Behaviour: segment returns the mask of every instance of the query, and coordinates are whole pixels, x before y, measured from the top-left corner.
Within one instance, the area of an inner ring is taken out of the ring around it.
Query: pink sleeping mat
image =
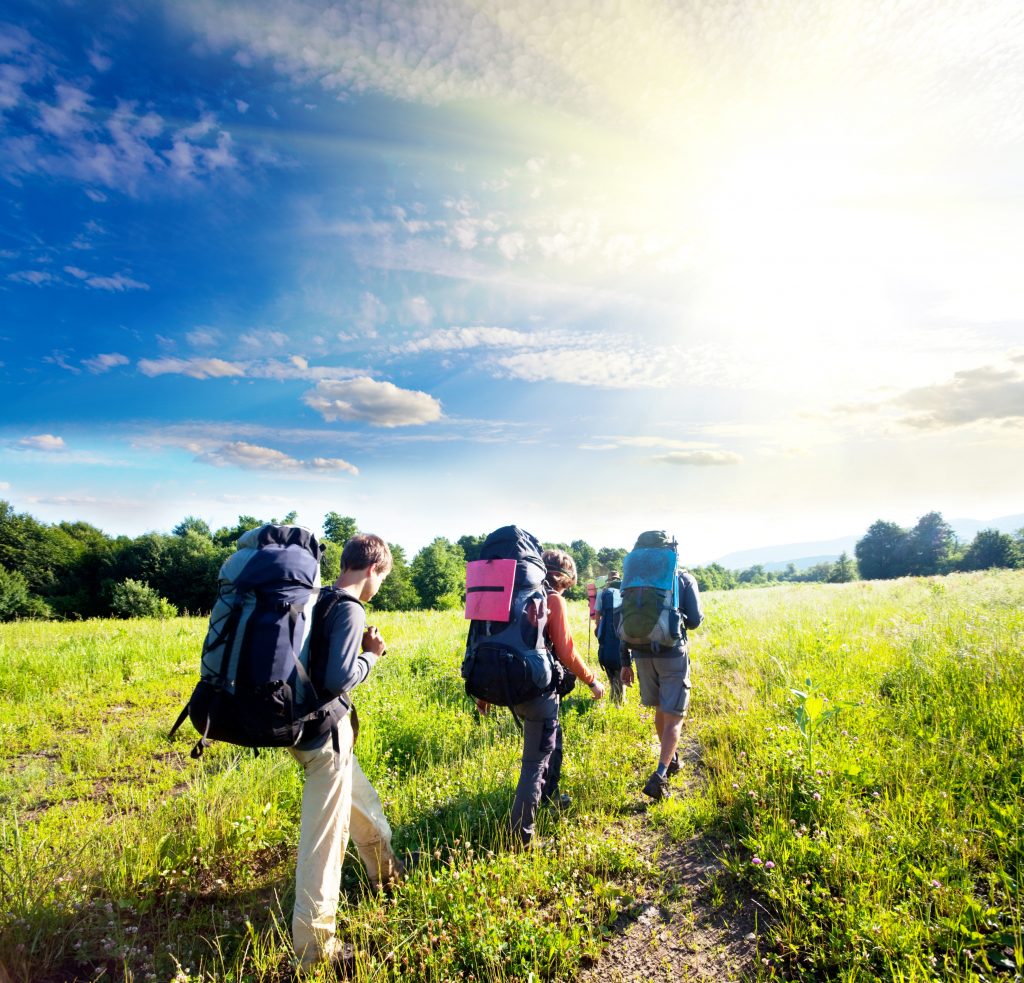
[[[516,561],[512,559],[470,561],[466,568],[466,597],[465,618],[476,620],[509,621],[516,569]]]

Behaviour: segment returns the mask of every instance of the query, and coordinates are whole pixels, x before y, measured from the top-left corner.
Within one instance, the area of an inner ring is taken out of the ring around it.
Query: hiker
[[[660,746],[659,762],[643,787],[643,793],[658,802],[668,794],[668,780],[679,771],[678,743],[690,696],[690,662],[688,652],[687,630],[699,627],[703,618],[698,586],[692,574],[678,567],[677,543],[660,530],[641,534],[632,552],[625,558],[621,585],[622,597],[620,632],[621,680],[626,687],[638,679],[641,705],[655,709],[655,728]]]
[[[621,581],[618,571],[612,570],[607,574],[604,588],[597,594],[595,605],[595,635],[598,641],[598,661],[608,676],[612,703],[620,704],[623,698],[623,689],[620,674],[622,666],[618,633],[618,627],[621,620]]]
[[[539,805],[551,805],[563,809],[569,806],[571,797],[559,791],[562,762],[562,733],[559,720],[560,695],[569,692],[569,687],[555,681],[548,690],[533,698],[513,706],[513,711],[522,724],[524,744],[520,775],[512,807],[510,822],[513,838],[518,845],[529,846],[533,840],[537,813]],[[604,696],[604,686],[582,660],[576,651],[569,624],[567,608],[562,593],[576,584],[576,568],[572,557],[560,550],[545,550],[542,555],[546,573],[544,584],[547,591],[547,619],[544,631],[544,640],[562,668],[588,686],[594,700]],[[481,699],[476,703],[482,713],[486,713],[490,705]]]
[[[373,889],[393,884],[405,871],[391,848],[391,831],[377,793],[363,773],[353,752],[359,722],[354,707],[338,721],[336,741],[331,733],[299,744],[290,751],[305,771],[292,926],[293,946],[302,968],[307,970],[323,959],[342,964],[349,957],[335,934],[337,908],[340,895],[341,868],[350,834],[365,865]],[[364,604],[372,599],[393,567],[389,546],[379,536],[360,534],[348,539],[342,551],[340,577],[321,593],[314,618],[312,644],[324,649],[323,688],[331,694],[346,696],[365,680],[378,659],[386,654],[385,643],[376,627],[367,625]]]

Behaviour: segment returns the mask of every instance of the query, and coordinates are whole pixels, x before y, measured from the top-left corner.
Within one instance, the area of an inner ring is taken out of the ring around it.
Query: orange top
[[[576,675],[578,679],[588,686],[592,684],[596,677],[593,671],[588,668],[576,651],[568,621],[566,602],[560,594],[554,593],[548,595],[548,615],[546,631],[556,656],[561,664]]]

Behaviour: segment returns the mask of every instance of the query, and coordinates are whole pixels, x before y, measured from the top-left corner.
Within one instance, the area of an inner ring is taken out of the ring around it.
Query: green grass
[[[724,906],[752,894],[763,910],[753,974],[760,979],[1009,980],[1024,970],[1021,936],[1021,859],[1024,837],[1024,572],[876,583],[788,586],[707,596],[708,622],[695,636],[691,735],[700,744],[701,764],[691,792],[635,817],[639,786],[652,762],[650,717],[630,697],[624,707],[593,703],[584,691],[563,705],[566,757],[563,786],[575,799],[571,811],[541,820],[550,850],[511,853],[504,830],[518,769],[519,734],[506,710],[479,719],[458,678],[465,625],[457,613],[374,614],[390,650],[357,696],[361,725],[357,756],[385,802],[398,850],[422,849],[426,859],[390,899],[369,893],[359,861],[350,855],[343,870],[342,932],[358,944],[361,979],[571,979],[603,946],[610,924],[659,874],[627,830],[651,821],[675,839],[706,833],[719,847],[726,866],[712,894]],[[2,625],[0,634],[0,965],[16,980],[109,978],[131,980],[283,980],[291,977],[288,933],[302,774],[286,752],[251,753],[217,744],[197,763],[187,755],[194,738],[187,725],[171,744],[165,734],[195,682],[204,621],[182,620]],[[792,691],[825,698],[810,747],[796,715],[815,705]],[[586,649],[585,607],[573,606],[574,628]]]

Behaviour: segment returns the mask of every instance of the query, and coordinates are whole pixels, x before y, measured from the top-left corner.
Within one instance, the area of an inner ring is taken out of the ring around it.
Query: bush
[[[23,574],[0,567],[0,621],[10,621],[21,618],[48,618],[51,613],[45,602],[30,593],[27,581]]]
[[[112,592],[111,609],[115,617],[128,618],[155,617],[163,619],[177,617],[178,611],[176,607],[160,595],[146,583],[129,579],[115,585]]]

